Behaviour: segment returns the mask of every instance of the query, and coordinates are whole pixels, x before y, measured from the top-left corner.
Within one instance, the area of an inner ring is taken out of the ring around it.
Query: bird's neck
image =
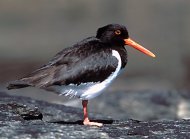
[[[120,55],[122,63],[122,68],[124,68],[126,66],[127,62],[127,51],[124,46],[116,46],[112,45],[111,48],[112,50],[116,50]]]

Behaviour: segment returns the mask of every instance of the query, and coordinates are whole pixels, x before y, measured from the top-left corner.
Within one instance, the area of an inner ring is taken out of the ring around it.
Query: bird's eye
[[[116,30],[115,33],[116,35],[120,35],[121,33],[121,31],[120,30]]]

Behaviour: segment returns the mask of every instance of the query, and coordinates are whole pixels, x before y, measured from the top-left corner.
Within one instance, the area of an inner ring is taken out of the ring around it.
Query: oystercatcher
[[[101,94],[104,89],[114,80],[119,73],[121,69],[125,67],[127,63],[127,52],[124,46],[128,45],[152,57],[156,57],[154,54],[137,43],[130,38],[129,37],[127,29],[125,26],[117,24],[110,24],[105,26],[98,29],[97,32],[96,37],[90,37],[83,40],[75,44],[71,47],[64,49],[60,52],[49,62],[25,77],[10,83],[7,88],[10,89],[15,89],[27,87],[31,86],[36,87],[50,91],[58,93],[60,95],[71,96],[80,98],[82,101],[83,110],[84,114],[84,118],[83,125],[89,125],[102,126],[102,123],[90,122],[88,115],[87,108],[88,100],[93,98]]]

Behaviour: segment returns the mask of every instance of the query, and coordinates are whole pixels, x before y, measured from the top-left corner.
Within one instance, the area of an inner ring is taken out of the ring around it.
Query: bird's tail
[[[15,81],[11,82],[10,82],[7,87],[8,90],[15,89],[23,88],[31,86],[31,85],[18,80]]]

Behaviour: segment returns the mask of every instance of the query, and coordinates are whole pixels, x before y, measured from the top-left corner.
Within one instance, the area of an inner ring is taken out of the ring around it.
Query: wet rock
[[[74,138],[125,138],[134,139],[155,138],[159,139],[164,138],[178,139],[185,138],[189,138],[190,134],[190,120],[172,120],[150,121],[141,121],[129,119],[123,121],[121,120],[114,120],[110,118],[97,114],[91,113],[90,116],[92,120],[104,123],[104,126],[99,128],[97,127],[91,127],[82,125],[82,110],[79,108],[67,107],[62,105],[52,104],[47,102],[34,100],[26,97],[10,96],[5,93],[0,92],[0,134],[1,138],[23,139],[38,138],[42,139],[67,138],[67,139]],[[166,102],[164,105],[168,105]]]

